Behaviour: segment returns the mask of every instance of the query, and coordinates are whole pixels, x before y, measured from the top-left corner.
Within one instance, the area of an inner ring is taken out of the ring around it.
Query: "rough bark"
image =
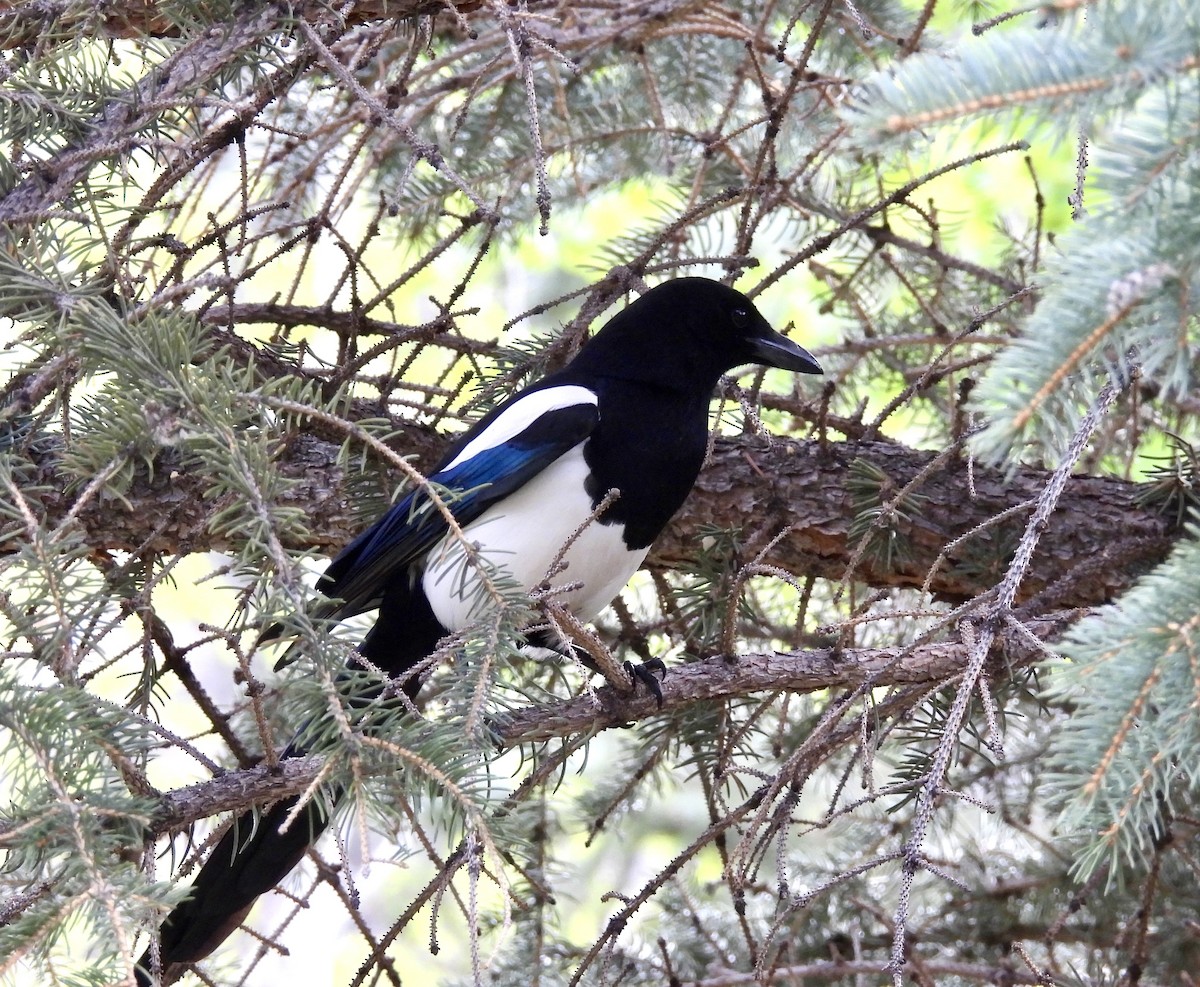
[[[797,574],[855,581],[875,587],[920,587],[946,545],[996,516],[1037,497],[1049,473],[1025,467],[1011,474],[974,467],[958,456],[931,470],[935,455],[885,441],[820,442],[740,437],[720,438],[692,496],[653,549],[650,565],[672,568],[697,561],[705,528],[736,531],[737,555],[730,564],[748,563],[785,529],[786,533],[761,560]],[[1142,486],[1114,479],[1079,477],[1070,480],[1059,510],[1052,517],[1018,599],[1027,603],[1037,594],[1037,610],[1093,605],[1111,598],[1166,555],[1176,535],[1166,517],[1137,502]],[[230,548],[207,531],[207,520],[224,505],[204,498],[205,478],[169,453],[150,471],[141,468],[122,500],[108,498],[85,505],[76,518],[97,548],[167,554]],[[311,527],[308,539],[287,547],[333,552],[358,531],[363,521],[353,502],[360,485],[338,462],[339,443],[308,433],[294,438],[281,454],[279,469],[294,480],[286,501],[304,511]],[[937,569],[929,583],[932,592],[949,599],[966,599],[992,587],[1002,574],[1027,516],[1022,511],[964,541]],[[74,505],[51,448],[36,456],[46,522],[57,524]],[[395,447],[428,469],[446,441],[431,430],[411,426],[400,430]],[[929,473],[900,502],[889,529],[873,531],[864,550],[854,524],[888,503],[923,470]]]
[[[642,719],[692,707],[696,702],[717,701],[771,691],[806,693],[826,689],[903,686],[952,682],[967,661],[968,649],[963,643],[951,641],[913,647],[900,645],[886,648],[833,648],[709,658],[670,667],[662,681],[662,705],[642,687],[626,694],[608,686],[563,702],[518,709],[493,727],[498,746],[504,748],[619,727]],[[991,656],[1003,676],[1046,657],[1046,652],[1031,645],[1031,640],[1010,629],[997,639]],[[1032,635],[1044,641],[1059,636],[1079,613],[1067,611],[1025,625]]]
[[[180,36],[180,26],[175,17],[159,12],[164,5],[158,0],[124,0],[101,7],[83,8],[78,3],[43,1],[35,3],[0,0],[0,48],[14,48],[36,43],[40,31],[53,24],[61,33],[72,24],[109,38],[132,39],[148,37],[167,38]],[[480,6],[478,0],[358,0],[345,16],[345,23],[352,24],[384,18],[400,20],[444,12],[451,6],[461,11],[468,11]],[[298,3],[290,16],[326,13],[319,3]],[[289,18],[289,12],[277,9],[273,16],[281,27]]]
[[[687,709],[699,702],[725,700],[776,691],[803,693],[836,688],[907,686],[950,682],[966,661],[967,647],[956,641],[878,649],[821,649],[735,656],[718,656],[670,667],[662,682],[662,707],[643,688],[627,694],[607,685],[571,699],[519,709],[493,724],[493,734],[500,749],[626,726],[637,721]],[[304,792],[321,773],[322,758],[308,756],[224,773],[218,777],[165,793],[147,826],[155,833],[173,831],[218,813],[269,802]],[[991,657],[1003,677],[1046,656],[1026,636],[1010,630],[998,638]],[[1064,612],[1025,624],[1031,635],[1042,640],[1055,637],[1078,614]],[[0,826],[0,849],[5,845],[4,832]]]
[[[786,528],[791,530],[763,559],[794,573],[853,580],[877,587],[922,585],[942,550],[955,539],[1039,495],[1050,473],[1025,467],[1010,474],[973,465],[959,456],[930,471],[936,455],[885,441],[826,443],[755,439],[720,441],[683,513],[656,546],[651,562],[674,567],[695,557],[696,529],[706,523],[738,532],[741,561],[749,561]],[[1060,506],[1043,534],[1032,567],[1017,596],[1023,603],[1038,595],[1039,609],[1092,605],[1109,599],[1167,554],[1174,537],[1167,518],[1138,502],[1146,488],[1116,479],[1081,476],[1070,480]],[[931,591],[949,599],[966,599],[994,586],[1004,573],[1029,514],[1022,511],[966,540],[941,562],[929,583]],[[892,501],[925,469],[931,472],[899,499],[891,524],[873,532],[850,574],[861,539],[853,526]]]

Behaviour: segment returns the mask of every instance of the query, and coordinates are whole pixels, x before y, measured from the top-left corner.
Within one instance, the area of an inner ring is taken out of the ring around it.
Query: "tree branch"
[[[897,508],[890,526],[862,556],[853,574],[846,571],[859,541],[853,522],[884,505],[928,466],[937,454],[913,450],[888,440],[827,443],[742,438],[719,441],[684,510],[653,549],[650,563],[674,568],[696,559],[697,532],[703,524],[737,532],[741,562],[754,558],[786,527],[791,531],[760,561],[795,573],[840,580],[849,578],[876,587],[920,587],[946,545],[1010,509],[1035,500],[1050,478],[1049,471],[1025,467],[1010,473],[970,465],[966,459],[952,456],[943,467],[931,471]],[[1167,518],[1138,502],[1146,487],[1116,479],[1072,476],[1056,513],[1052,515],[1017,599],[1026,604],[1036,596],[1041,609],[1094,605],[1112,598],[1149,567],[1164,559],[1177,534]],[[938,568],[928,585],[935,595],[954,600],[966,600],[992,587],[1002,578],[1025,523],[1025,514],[1021,513],[964,541]]]
[[[35,43],[42,32],[52,27],[56,34],[64,35],[86,27],[89,32],[101,31],[105,37],[124,39],[179,37],[181,30],[179,22],[169,14],[159,13],[159,0],[124,0],[119,4],[109,4],[98,10],[65,0],[32,5],[26,1],[0,0],[0,49],[11,49]],[[347,26],[383,18],[400,20],[444,11],[451,5],[462,11],[478,7],[479,0],[364,0],[358,0],[344,17]],[[292,4],[298,15],[321,13],[325,5],[314,3]],[[280,27],[293,17],[276,9],[273,16]],[[252,10],[258,5],[247,5],[247,9]]]
[[[690,706],[698,702],[727,700],[763,692],[778,691],[802,693],[859,686],[869,682],[874,688],[949,681],[964,667],[968,650],[961,642],[944,642],[914,647],[898,646],[876,649],[846,649],[834,648],[707,658],[670,668],[662,681],[662,706],[643,689],[621,694],[610,685],[564,702],[532,707],[506,715],[492,726],[498,745],[504,749],[585,732],[606,730]],[[1044,652],[1018,633],[1009,630],[993,651],[993,660],[1002,661],[1006,672],[1045,658]],[[1081,614],[1066,611],[1025,625],[1038,640],[1053,639]]]
[[[37,171],[0,198],[0,224],[40,221],[44,211],[64,202],[97,162],[122,157],[131,151],[139,134],[169,110],[190,104],[195,91],[278,26],[282,15],[277,3],[246,6],[237,18],[204,34],[186,44],[143,77],[124,97],[107,100],[104,110],[91,119],[83,137],[38,165]],[[22,17],[30,27],[38,22],[24,4],[17,10],[0,12],[0,31],[19,37],[13,26]]]
[[[869,682],[874,688],[951,681],[966,663],[967,646],[954,641],[911,648],[900,646],[877,649],[823,649],[734,656],[718,656],[670,667],[662,682],[663,706],[642,689],[622,694],[609,685],[568,700],[535,706],[507,714],[493,722],[492,731],[498,748],[504,749],[620,727],[683,709],[699,702],[723,701],[776,690],[799,693],[859,686]],[[284,760],[274,767],[264,764],[236,771],[164,794],[149,826],[154,833],[176,830],[200,819],[298,794],[310,786],[322,768],[322,758],[310,756]],[[1046,653],[1033,645],[1027,636],[1007,629],[999,635],[991,658],[1005,674],[1043,659]],[[1077,611],[1064,611],[1023,625],[1037,640],[1052,640],[1081,614]]]
[[[886,587],[920,587],[937,561],[929,590],[943,598],[962,601],[994,586],[1002,576],[1025,523],[1025,513],[1011,510],[1038,497],[1050,474],[1028,467],[1009,475],[955,458],[926,476],[894,517],[886,543],[861,553],[853,574],[847,572],[860,538],[853,530],[856,518],[880,506],[927,467],[935,456],[887,441],[820,442],[740,437],[718,439],[711,459],[684,508],[654,547],[648,565],[674,569],[696,563],[705,527],[737,532],[737,565],[756,557],[781,531],[788,530],[759,562],[798,574]],[[1073,476],[1041,540],[1017,601],[1044,609],[1094,605],[1109,599],[1163,558],[1178,535],[1168,518],[1137,502],[1144,486],[1113,479]],[[229,549],[207,529],[208,517],[226,505],[203,498],[207,479],[169,451],[149,470],[139,468],[121,503],[95,498],[77,516],[97,549],[172,553]],[[284,499],[309,517],[310,538],[292,549],[334,551],[356,534],[364,520],[354,508],[354,484],[339,461],[340,442],[304,433],[290,441],[278,459],[280,472],[294,481]],[[61,522],[74,503],[52,446],[41,445],[29,453],[39,467],[37,479],[47,523]],[[444,448],[445,438],[428,428],[400,423],[392,446],[428,469]],[[977,528],[945,560],[937,562],[946,546]],[[873,476],[878,490],[864,489],[863,476]],[[1013,513],[1000,524],[986,524],[1006,511]],[[0,544],[0,553],[15,551],[15,543]]]

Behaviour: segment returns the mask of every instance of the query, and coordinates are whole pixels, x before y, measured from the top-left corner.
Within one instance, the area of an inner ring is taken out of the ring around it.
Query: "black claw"
[[[662,659],[656,658],[638,664],[628,661],[624,663],[623,667],[633,680],[635,690],[638,681],[642,682],[650,693],[654,696],[660,709],[663,707],[664,701],[660,677],[656,677],[655,672],[659,673],[661,677],[665,677],[666,667]]]

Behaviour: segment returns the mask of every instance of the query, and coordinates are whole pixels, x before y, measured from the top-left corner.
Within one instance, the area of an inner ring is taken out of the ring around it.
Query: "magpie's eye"
[[[744,329],[748,327],[750,322],[750,316],[748,310],[739,308],[732,311],[731,318],[734,326],[739,329]]]

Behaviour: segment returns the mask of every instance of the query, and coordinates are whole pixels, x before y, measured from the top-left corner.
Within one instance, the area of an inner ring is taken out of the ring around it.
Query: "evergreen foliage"
[[[878,0],[707,4],[319,2],[245,4],[35,2],[0,8],[0,648],[0,984],[120,983],[227,814],[297,793],[326,807],[345,791],[337,823],[299,871],[198,974],[219,985],[296,975],[360,983],[612,984],[1177,982],[1195,969],[1197,730],[1194,362],[1200,15],[1185,1],[996,5]],[[522,383],[560,365],[631,291],[690,272],[732,279],[830,368],[824,391],[772,372],[723,381],[709,467],[689,506],[596,629],[566,627],[614,675],[607,685],[570,661],[533,663],[518,645],[530,621],[557,619],[551,593],[523,596],[493,573],[495,608],[429,658],[430,681],[416,705],[376,673],[340,674],[362,624],[326,628],[312,618],[312,568],[415,483],[454,433]],[[665,657],[664,704],[624,690],[621,661]],[[312,757],[279,765],[278,754],[298,730]],[[294,644],[286,651],[259,638],[276,621]]]
[[[1103,381],[1127,379],[1136,367],[1141,392],[1153,398],[1096,452],[1128,461],[1164,427],[1184,433],[1175,457],[1184,486],[1190,488],[1188,439],[1193,439],[1196,329],[1200,310],[1189,286],[1200,265],[1195,217],[1200,214],[1200,94],[1196,76],[1200,15],[1191,3],[1089,5],[1048,25],[991,33],[957,48],[955,60],[931,55],[911,59],[894,74],[869,81],[862,101],[866,127],[894,134],[988,111],[1068,135],[1073,125],[1090,164],[1075,194],[1076,223],[1059,238],[1040,284],[1041,298],[1017,339],[994,360],[973,395],[988,422],[973,444],[987,459],[1019,454],[1059,458]],[[1072,661],[1053,681],[1056,697],[1079,705],[1051,748],[1057,786],[1070,798],[1066,821],[1085,834],[1099,834],[1079,861],[1082,877],[1116,861],[1150,867],[1178,812],[1186,814],[1198,788],[1194,765],[1200,726],[1195,704],[1195,652],[1191,637],[1197,588],[1194,545],[1188,540],[1122,600],[1076,626],[1060,647]]]

